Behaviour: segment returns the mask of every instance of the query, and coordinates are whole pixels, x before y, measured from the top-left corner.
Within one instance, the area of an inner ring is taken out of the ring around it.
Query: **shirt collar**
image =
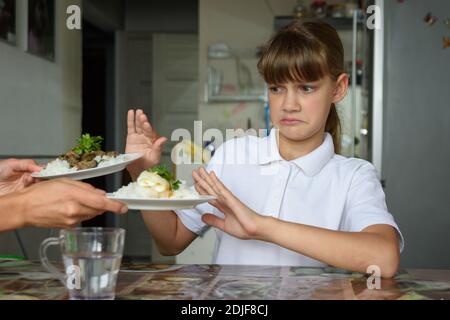
[[[311,177],[317,175],[333,157],[335,154],[334,143],[331,134],[325,132],[324,142],[316,149],[307,155],[291,161],[289,162],[298,166],[307,176]],[[258,151],[258,164],[263,165],[279,161],[286,161],[280,156],[278,145],[277,129],[272,129],[269,136],[260,140]]]

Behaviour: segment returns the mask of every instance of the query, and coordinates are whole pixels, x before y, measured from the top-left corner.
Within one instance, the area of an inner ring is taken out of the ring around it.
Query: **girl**
[[[403,242],[401,234],[391,214],[387,211],[384,194],[373,165],[363,160],[345,158],[338,155],[340,147],[340,124],[335,104],[345,97],[348,87],[348,77],[344,71],[343,46],[336,31],[330,25],[320,22],[296,22],[277,33],[265,47],[258,66],[268,86],[273,129],[268,137],[260,138],[249,136],[228,141],[219,148],[207,168],[194,171],[195,188],[200,194],[217,196],[217,200],[199,206],[195,209],[155,213],[144,215],[145,222],[163,255],[177,255],[209,227],[216,228],[218,238],[215,249],[214,264],[277,265],[323,267],[327,265],[363,273],[367,272],[369,266],[378,266],[383,277],[392,277],[396,274]],[[141,110],[128,112],[128,125],[127,152],[146,152],[144,159],[127,168],[134,179],[145,169],[159,163],[162,146],[167,139],[157,135]]]

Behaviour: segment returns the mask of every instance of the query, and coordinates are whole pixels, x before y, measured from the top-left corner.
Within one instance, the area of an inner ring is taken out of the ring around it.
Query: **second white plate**
[[[116,197],[112,194],[107,194],[108,198],[122,202],[126,204],[130,210],[155,211],[179,210],[182,209],[191,209],[200,204],[208,202],[217,199],[213,196],[199,196],[198,198],[184,199],[150,199],[130,198]]]

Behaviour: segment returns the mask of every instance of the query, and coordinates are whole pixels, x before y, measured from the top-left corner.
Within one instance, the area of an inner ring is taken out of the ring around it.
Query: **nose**
[[[295,93],[290,90],[288,90],[285,96],[285,98],[283,102],[283,111],[288,112],[299,112],[302,110],[300,102]]]

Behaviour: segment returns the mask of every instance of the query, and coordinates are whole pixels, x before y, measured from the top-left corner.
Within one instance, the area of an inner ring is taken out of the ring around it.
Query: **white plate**
[[[157,211],[177,210],[182,209],[191,209],[200,204],[214,200],[217,197],[211,196],[199,196],[198,198],[182,199],[153,199],[131,198],[117,197],[112,194],[107,194],[108,198],[122,202],[126,204],[130,210]]]
[[[126,155],[126,160],[107,166],[75,171],[75,172],[53,175],[41,175],[40,173],[36,173],[32,174],[32,177],[42,179],[48,180],[62,178],[66,178],[77,181],[108,175],[114,173],[119,172],[125,169],[127,165],[143,157],[143,154],[139,153],[131,153]]]

